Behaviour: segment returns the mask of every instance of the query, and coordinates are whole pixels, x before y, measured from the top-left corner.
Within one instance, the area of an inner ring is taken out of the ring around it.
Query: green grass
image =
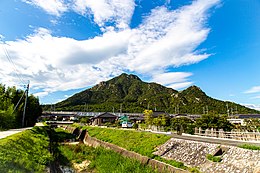
[[[155,156],[154,159],[158,160],[171,165],[175,167],[183,169],[187,169],[187,168],[184,164],[184,163],[173,160],[168,160],[163,158],[159,156]]]
[[[241,144],[243,145],[238,145],[238,147],[251,150],[260,150],[260,146],[253,145],[247,144]]]
[[[135,173],[154,173],[158,172],[149,166],[146,166],[142,165],[139,161],[132,159],[126,158],[115,152],[114,151],[105,149],[100,147],[96,148],[91,147],[81,144],[78,145],[60,145],[59,149],[62,155],[61,156],[59,160],[64,165],[72,166],[73,165],[67,163],[80,163],[85,160],[87,160],[91,161],[90,165],[88,167],[87,171],[101,173],[113,172],[114,173],[130,173],[128,172]]]
[[[208,160],[215,162],[221,162],[221,160],[222,160],[220,156],[214,156],[210,154],[206,154],[208,155],[206,156]]]
[[[47,133],[44,127],[34,127],[33,129],[24,131],[0,140],[0,172],[6,173],[4,172],[13,173],[11,172],[19,173],[38,172],[36,173],[46,172],[45,169],[49,162],[53,160],[52,155],[48,152],[49,141]]]
[[[174,160],[167,160],[159,156],[156,156],[152,153],[157,150],[155,148],[163,144],[171,138],[171,137],[166,135],[160,134],[155,134],[147,132],[143,132],[131,130],[125,130],[115,129],[105,128],[93,127],[85,126],[85,127],[88,131],[89,135],[96,138],[106,142],[112,143],[116,145],[131,151],[133,151],[145,156],[167,163],[175,167],[183,169],[190,169],[182,163]]]
[[[85,127],[83,128],[87,128],[89,135],[96,138],[106,142],[112,143],[119,146],[131,151],[133,151],[146,156],[150,157],[154,157],[152,153],[155,151],[156,147],[161,145],[165,143],[166,141],[170,139],[170,136],[165,135],[161,134],[154,134],[146,132],[135,131],[131,130],[123,130],[106,128],[90,127]]]

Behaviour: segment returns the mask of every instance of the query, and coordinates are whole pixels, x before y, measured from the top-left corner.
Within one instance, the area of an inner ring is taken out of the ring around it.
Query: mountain
[[[91,88],[78,93],[55,105],[56,110],[93,111],[113,111],[118,112],[122,109],[122,112],[143,112],[144,109],[162,110],[171,113],[180,113],[201,114],[206,111],[224,114],[227,113],[227,105],[228,105],[230,113],[258,113],[260,112],[232,102],[226,102],[214,99],[208,96],[197,86],[192,86],[184,90],[179,92],[156,83],[149,83],[143,82],[137,75],[127,74],[124,73],[119,76],[107,81],[102,82]],[[44,110],[48,110],[48,106],[44,106]]]

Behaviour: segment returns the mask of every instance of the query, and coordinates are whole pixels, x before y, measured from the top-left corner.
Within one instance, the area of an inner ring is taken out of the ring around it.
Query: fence
[[[247,141],[260,141],[260,132],[258,131],[249,132],[245,130],[241,130],[235,129],[237,130],[232,130],[231,132],[227,132],[222,129],[219,129],[219,131],[213,128],[204,130],[201,129],[203,128],[195,128],[195,135],[211,137],[222,138],[234,139],[238,140]]]

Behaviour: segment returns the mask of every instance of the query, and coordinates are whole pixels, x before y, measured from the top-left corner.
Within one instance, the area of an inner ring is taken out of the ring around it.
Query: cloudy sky
[[[98,83],[116,76],[123,72],[135,74],[145,81],[149,82],[153,81],[178,90],[182,90],[192,85],[197,85],[210,96],[218,99],[232,101],[242,104],[247,104],[257,108],[260,104],[260,0],[254,0],[0,0],[0,11],[0,82],[7,85],[21,87],[30,80],[30,93],[39,96],[41,103],[55,103]]]

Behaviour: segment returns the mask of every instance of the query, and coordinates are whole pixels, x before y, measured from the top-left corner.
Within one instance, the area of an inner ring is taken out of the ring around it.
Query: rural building
[[[104,113],[92,118],[91,121],[92,119],[92,125],[104,125],[104,124],[109,122],[110,123],[115,123],[115,122],[118,118],[116,115],[106,112]]]

